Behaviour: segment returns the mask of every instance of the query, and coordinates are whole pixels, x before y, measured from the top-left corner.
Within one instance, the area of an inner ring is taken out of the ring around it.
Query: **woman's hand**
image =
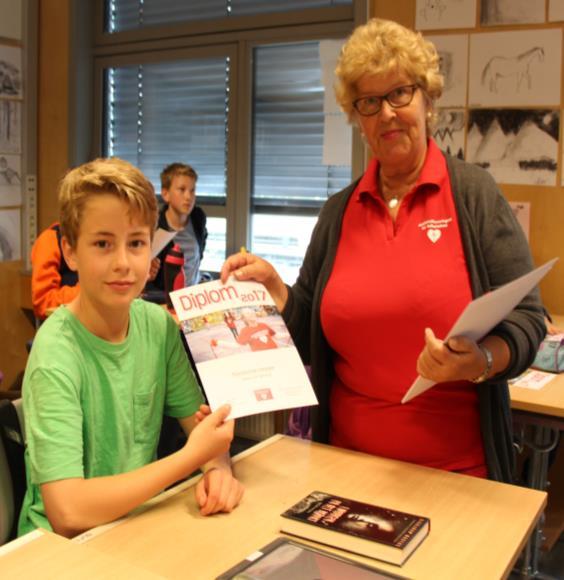
[[[438,383],[445,382],[476,379],[484,372],[487,362],[483,353],[476,342],[463,336],[450,338],[446,343],[436,337],[431,329],[427,328],[425,332],[425,346],[417,361],[417,372],[423,377],[434,381]]]
[[[288,289],[275,269],[269,262],[255,255],[245,252],[239,252],[239,253],[229,256],[224,263],[221,270],[220,277],[221,281],[225,284],[229,275],[233,275],[238,281],[244,281],[251,280],[262,283],[266,288],[274,300],[279,311],[282,311],[286,303],[288,294]]]

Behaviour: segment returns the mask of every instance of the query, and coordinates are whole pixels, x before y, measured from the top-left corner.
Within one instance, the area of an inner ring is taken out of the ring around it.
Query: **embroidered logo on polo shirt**
[[[452,220],[452,218],[444,218],[446,219],[434,220],[427,220],[417,225],[421,230],[426,233],[427,238],[434,244],[441,238],[443,229],[447,228],[449,224]]]

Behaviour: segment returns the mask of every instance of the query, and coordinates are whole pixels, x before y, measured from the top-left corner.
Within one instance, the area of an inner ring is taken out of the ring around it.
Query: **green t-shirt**
[[[130,307],[130,323],[126,340],[118,345],[93,336],[65,307],[58,308],[41,327],[35,338],[26,369],[23,387],[23,408],[25,416],[27,489],[19,521],[19,535],[39,527],[52,529],[46,517],[39,485],[51,481],[72,478],[89,478],[124,473],[143,466],[154,460],[159,437],[163,413],[178,418],[190,416],[197,410],[203,399],[184,350],[177,325],[169,314],[161,307],[136,299]]]

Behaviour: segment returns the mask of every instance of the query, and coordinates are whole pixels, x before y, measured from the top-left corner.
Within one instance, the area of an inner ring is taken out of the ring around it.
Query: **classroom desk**
[[[525,436],[523,442],[531,451],[528,479],[527,485],[534,489],[543,490],[547,488],[549,452],[554,449],[560,439],[560,432],[564,430],[564,373],[558,375],[540,390],[527,389],[510,385],[511,404],[514,424],[523,427]],[[530,562],[528,573],[535,575],[538,570],[538,561],[542,540],[542,522],[539,521],[536,531],[531,537],[524,562]],[[554,322],[563,329],[564,326],[564,316],[554,316]]]
[[[43,530],[37,530],[19,539],[0,547],[0,577],[4,580],[21,580],[27,578],[55,578],[59,580],[80,578],[84,580],[104,578],[131,578],[137,580],[154,580],[162,577],[88,547],[79,545],[65,538]]]
[[[381,458],[279,435],[275,435],[234,458],[234,472],[247,488],[242,503],[233,513],[202,517],[197,509],[193,488],[198,478],[191,479],[155,498],[135,514],[77,537],[74,541],[167,578],[212,579],[279,535],[279,514],[311,491],[320,490],[430,517],[431,533],[402,568],[356,556],[356,560],[416,579],[450,579],[502,578],[508,575],[546,503],[546,493]]]

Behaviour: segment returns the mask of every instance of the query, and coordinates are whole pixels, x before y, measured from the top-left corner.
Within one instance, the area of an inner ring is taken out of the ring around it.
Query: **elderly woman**
[[[442,83],[437,52],[422,36],[394,22],[374,19],[356,29],[343,47],[336,71],[337,99],[352,123],[356,123],[374,156],[361,179],[330,198],[322,209],[298,278],[292,289],[286,286],[269,263],[251,254],[232,255],[222,267],[222,281],[232,272],[240,280],[254,279],[265,284],[277,303],[305,362],[310,364],[319,406],[313,409],[313,439],[339,446],[447,470],[510,482],[514,457],[507,380],[528,368],[545,333],[542,309],[537,290],[526,297],[511,314],[478,343],[463,337],[441,341],[469,301],[529,271],[533,267],[526,239],[489,173],[443,154],[430,137],[434,101],[441,96]],[[440,384],[402,406],[401,399],[418,373]]]

